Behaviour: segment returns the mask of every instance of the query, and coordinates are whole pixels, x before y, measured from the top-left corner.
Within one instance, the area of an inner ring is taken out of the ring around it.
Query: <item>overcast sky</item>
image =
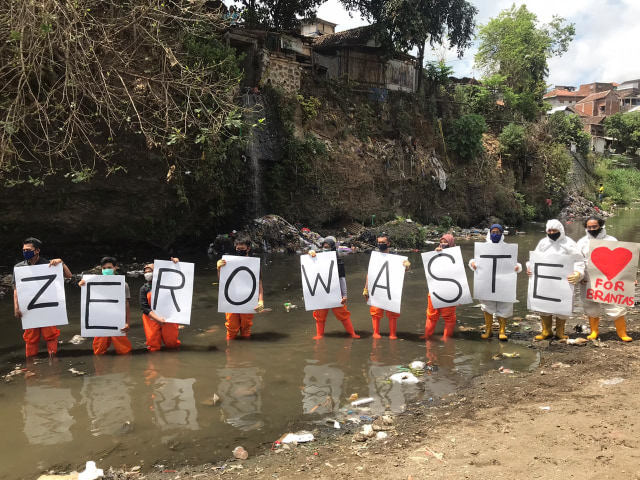
[[[640,0],[531,0],[527,2],[508,0],[470,0],[478,9],[476,24],[484,24],[513,3],[517,5],[526,4],[528,9],[536,14],[541,22],[547,23],[555,13],[575,24],[576,35],[568,51],[562,57],[551,59],[549,63],[550,69],[548,84],[575,85],[597,81],[616,82],[640,78],[640,49],[637,45],[640,35]],[[359,16],[350,17],[337,0],[329,0],[318,9],[318,17],[339,24],[336,30],[340,31],[366,24]],[[453,67],[456,76],[481,76],[480,72],[474,70],[473,56],[476,50],[475,46],[466,51],[462,59],[458,59],[455,52],[450,52],[444,49],[430,53],[430,60],[444,57],[446,62]]]

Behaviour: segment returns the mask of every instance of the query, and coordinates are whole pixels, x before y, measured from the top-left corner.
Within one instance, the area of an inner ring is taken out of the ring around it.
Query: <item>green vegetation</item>
[[[622,153],[628,152],[637,156],[637,152],[640,147],[640,112],[633,112],[631,113],[619,113],[606,118],[604,123],[606,135],[610,136],[616,139],[617,145]]]
[[[449,147],[463,159],[469,161],[481,154],[484,150],[482,140],[483,133],[488,129],[485,120],[482,116],[475,114],[471,114],[462,116],[453,122],[451,132],[447,140]]]
[[[599,183],[603,183],[604,187],[604,202],[610,204],[627,205],[636,201],[640,198],[640,170],[633,167],[623,168],[613,163],[612,160],[604,157],[598,157],[596,161],[595,175],[599,178]]]
[[[548,74],[548,59],[554,56],[559,56],[566,52],[575,32],[574,24],[565,24],[565,20],[555,15],[548,25],[540,25],[536,15],[529,11],[524,4],[517,8],[514,3],[510,9],[503,10],[497,17],[490,20],[486,25],[480,26],[478,36],[480,43],[475,59],[477,64],[488,76],[496,74],[504,75],[510,88],[517,94],[524,93],[531,94],[536,100],[541,100],[546,87],[545,80]]]

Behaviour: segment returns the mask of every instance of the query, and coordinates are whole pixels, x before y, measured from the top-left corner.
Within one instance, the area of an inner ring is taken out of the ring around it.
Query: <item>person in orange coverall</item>
[[[378,339],[382,338],[380,334],[380,322],[386,312],[389,322],[389,339],[397,339],[396,333],[397,325],[397,320],[401,314],[382,309],[378,307],[370,306],[370,313],[372,318],[373,334],[373,339]],[[380,233],[377,238],[377,246],[379,251],[383,253],[388,253],[390,245],[390,241],[389,236],[385,233]],[[369,298],[368,283],[368,276],[367,276],[363,292],[363,296],[367,299]],[[410,267],[410,262],[406,259],[403,264],[408,271]]]
[[[25,329],[23,335],[26,347],[26,358],[38,355],[38,345],[41,337],[47,342],[47,350],[50,356],[56,355],[58,348],[58,338],[60,334],[60,330],[54,326],[34,328]],[[22,251],[24,260],[15,265],[16,268],[26,266],[48,264],[51,266],[62,264],[63,268],[63,274],[65,278],[71,278],[72,274],[68,268],[61,259],[57,258],[50,261],[40,256],[40,251],[42,247],[42,242],[34,237],[29,237],[23,241],[23,246]],[[22,318],[22,313],[18,301],[16,284],[14,280],[14,314],[16,318]]]
[[[94,337],[93,342],[93,350],[95,355],[102,355],[107,353],[109,346],[113,343],[116,353],[120,355],[129,353],[133,347],[126,335],[129,329],[130,307],[129,309],[130,290],[128,285],[125,281],[125,309],[126,314],[125,327],[120,330],[125,334],[124,336],[102,337]],[[117,262],[115,258],[111,257],[104,257],[101,261],[101,267],[102,275],[114,275],[117,268]],[[78,284],[81,288],[85,286],[85,281],[81,280]]]
[[[227,334],[226,339],[231,340],[236,339],[239,331],[242,338],[250,338],[254,314],[225,313]],[[236,238],[234,245],[237,256],[251,256],[251,240],[247,237]],[[259,282],[259,299],[258,304],[254,309],[257,313],[261,313],[264,309],[263,292],[262,273],[261,271]],[[226,260],[221,259],[217,261],[218,277],[220,274],[220,269],[226,265]]]
[[[162,317],[152,310],[151,305],[151,292],[154,264],[147,264],[144,268],[144,276],[145,282],[140,289],[139,299],[142,312],[142,317],[147,347],[148,351],[160,351],[163,342],[166,348],[175,348],[179,347],[181,343],[178,338],[179,332],[179,325],[174,323],[169,323]],[[172,257],[171,260],[175,263],[179,262],[178,258]]]
[[[444,328],[443,339],[447,339],[453,335],[456,322],[456,307],[445,307],[437,309],[433,308],[430,294],[428,294],[428,307],[426,311],[426,315],[425,334],[419,338],[424,339],[428,339],[433,335],[438,319],[442,315],[444,322]],[[453,235],[449,234],[446,234],[441,237],[438,247],[434,250],[441,251],[447,248],[455,247],[455,241]]]
[[[331,309],[338,320],[342,323],[345,330],[352,338],[361,338],[355,332],[351,320],[351,315],[346,306],[347,296],[347,289],[344,265],[342,259],[338,258],[338,271],[339,281],[342,298],[340,307],[336,307]],[[321,309],[312,311],[316,324],[316,335],[312,338],[317,340],[323,338],[327,316],[330,309]],[[322,249],[322,251],[328,252],[337,250],[335,237],[329,236],[320,241]],[[313,257],[317,254],[314,250],[310,250],[308,254]]]

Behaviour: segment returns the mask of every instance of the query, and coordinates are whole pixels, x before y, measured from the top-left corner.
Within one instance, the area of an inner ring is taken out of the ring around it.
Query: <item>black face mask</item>
[[[380,251],[386,251],[389,247],[390,246],[386,243],[378,243],[377,246]]]
[[[602,228],[598,228],[597,230],[587,230],[590,235],[595,238],[602,232]]]
[[[237,250],[235,251],[236,256],[248,256],[249,251],[248,249],[246,250]]]
[[[550,239],[554,241],[558,240],[561,235],[561,233],[559,232],[558,232],[551,234],[547,234]]]

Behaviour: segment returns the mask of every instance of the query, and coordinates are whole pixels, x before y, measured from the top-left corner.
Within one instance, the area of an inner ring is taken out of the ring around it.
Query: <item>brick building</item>
[[[575,104],[574,108],[585,115],[590,116],[609,116],[619,112],[620,110],[620,97],[612,90],[608,90],[597,93],[594,93],[584,98]]]

